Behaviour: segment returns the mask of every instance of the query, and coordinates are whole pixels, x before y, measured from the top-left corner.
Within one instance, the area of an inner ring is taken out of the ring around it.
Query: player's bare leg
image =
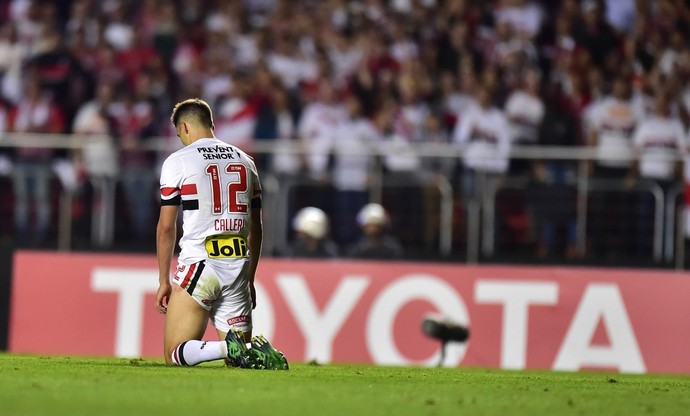
[[[209,317],[209,313],[198,304],[186,291],[173,283],[172,292],[167,307],[164,335],[164,350],[166,363],[170,365],[174,364],[172,356],[175,351],[182,343],[192,340],[201,340],[207,326]]]

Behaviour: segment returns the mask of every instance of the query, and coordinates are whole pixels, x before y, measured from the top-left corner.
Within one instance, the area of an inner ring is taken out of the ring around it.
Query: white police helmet
[[[328,225],[328,220],[325,212],[318,208],[314,207],[307,207],[300,209],[293,220],[293,227],[296,231],[301,232],[315,239],[320,239],[324,237],[326,233]]]
[[[362,226],[370,224],[384,226],[388,224],[388,216],[384,208],[379,204],[373,203],[369,203],[362,208],[359,212],[357,216],[358,223]]]

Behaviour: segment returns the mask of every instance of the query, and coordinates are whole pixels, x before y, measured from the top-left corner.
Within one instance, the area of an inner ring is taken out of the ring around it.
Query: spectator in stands
[[[312,81],[316,79],[318,75],[318,67],[315,59],[303,50],[300,50],[299,39],[290,36],[289,33],[277,34],[273,39],[274,42],[272,50],[268,51],[266,58],[266,62],[269,68],[281,81],[284,87],[292,91],[296,90],[302,82]]]
[[[519,86],[508,97],[505,104],[505,111],[509,121],[512,144],[520,147],[534,149],[539,145],[539,131],[545,112],[544,105],[541,95],[541,76],[535,68],[530,68],[524,72]],[[544,205],[553,204],[554,201],[542,198],[543,194],[549,188],[545,186],[549,179],[547,175],[548,171],[547,166],[550,160],[526,159],[519,156],[510,161],[510,171],[512,175],[531,179],[528,183],[525,193],[525,201],[531,230],[536,232],[538,236],[538,250],[541,257],[548,252],[553,244],[552,229],[553,225],[543,210]]]
[[[113,241],[107,235],[112,228],[112,221],[115,215],[113,201],[115,200],[117,177],[119,169],[119,155],[113,139],[117,135],[115,119],[112,115],[112,107],[115,100],[115,91],[112,85],[105,83],[97,86],[96,95],[94,99],[83,104],[78,110],[72,126],[72,133],[83,136],[83,146],[80,160],[83,170],[88,176],[91,187],[82,187],[78,189],[77,202],[85,207],[81,210],[76,210],[74,217],[75,225],[75,243],[86,243],[89,232],[92,237],[91,245],[106,246]],[[91,210],[84,209],[89,200],[89,190],[91,190]],[[111,221],[88,221],[92,218],[107,218]]]
[[[400,75],[397,83],[398,101],[390,100],[389,120],[383,144],[383,165],[385,169],[384,182],[384,200],[395,209],[394,215],[407,225],[397,233],[398,237],[409,244],[413,243],[428,246],[429,241],[425,238],[420,238],[419,230],[425,229],[429,214],[428,200],[424,197],[427,187],[433,186],[433,173],[422,164],[422,159],[414,147],[422,143],[430,143],[435,132],[429,131],[428,127],[434,128],[434,122],[428,125],[430,108],[423,98],[426,73],[412,74],[416,72],[414,59],[403,62],[401,71],[407,75]]]
[[[90,0],[76,0],[71,3],[70,14],[65,26],[65,34],[67,42],[71,44],[78,37],[82,37],[85,42],[91,47],[97,46],[100,36],[100,24],[94,14],[94,10],[95,5]]]
[[[475,89],[478,82],[474,69],[469,65],[463,65],[457,78],[453,73],[447,72],[442,73],[439,83],[439,107],[436,111],[442,114],[445,129],[450,133],[459,122],[472,107],[477,105],[475,97],[476,93]]]
[[[364,206],[357,215],[357,221],[361,228],[362,232],[362,238],[348,250],[349,257],[363,259],[373,259],[382,260],[401,259],[404,254],[404,249],[398,240],[388,233],[390,222],[388,215],[382,205],[371,203]]]
[[[605,14],[607,22],[619,33],[629,33],[633,30],[636,19],[636,2],[632,1],[605,0]]]
[[[470,110],[456,127],[453,133],[453,140],[463,152],[462,161],[463,161],[462,188],[466,203],[471,201],[478,202],[487,186],[489,181],[494,181],[499,177],[507,172],[509,162],[508,158],[511,146],[509,124],[504,112],[493,105],[491,98],[491,91],[483,85],[478,88],[477,99],[478,105]]]
[[[147,139],[154,136],[153,123],[153,106],[148,96],[150,80],[143,75],[138,78],[136,91],[134,95],[126,92],[120,95],[110,106],[110,115],[114,121],[120,160],[120,177],[130,230],[130,235],[140,242],[148,241],[148,237],[154,230],[152,219],[154,205],[155,185],[155,175],[152,168],[155,162],[155,153],[144,148]]]
[[[520,82],[527,69],[537,63],[537,52],[535,46],[530,40],[522,38],[516,35],[514,27],[507,22],[504,22],[497,25],[495,42],[492,47],[487,50],[487,62],[491,65],[500,70],[503,83],[507,89],[519,87]]]
[[[161,136],[166,131],[170,130],[170,123],[163,120],[169,118],[167,109],[174,105],[173,99],[179,94],[179,90],[166,64],[159,55],[153,55],[151,59],[146,63],[145,67],[139,77],[147,77],[148,87],[147,98],[153,107],[153,121],[150,130],[152,135]]]
[[[672,116],[668,96],[665,91],[658,91],[656,99],[656,107],[653,115],[643,118],[635,130],[633,140],[639,159],[637,170],[640,179],[655,184],[661,188],[666,196],[671,187],[679,183],[681,162],[685,146],[685,133],[683,125],[677,117]],[[640,196],[637,212],[638,234],[637,245],[638,255],[647,255],[651,254],[652,233],[654,226],[653,218],[655,208],[653,194],[645,193]]]
[[[136,32],[128,18],[126,4],[122,2],[108,2],[102,5],[103,11],[107,20],[103,28],[103,37],[105,41],[117,51],[124,51],[128,49],[132,46]]]
[[[22,67],[29,52],[29,46],[19,41],[16,27],[10,23],[5,23],[0,29],[0,77],[1,81],[0,90],[4,99],[13,103],[17,102],[20,98],[22,93]]]
[[[452,73],[458,73],[462,67],[468,64],[473,65],[479,65],[481,58],[481,53],[473,46],[473,39],[471,35],[471,28],[467,21],[458,20],[440,38],[438,42],[439,48],[437,60],[438,69],[442,71],[448,71]]]
[[[337,85],[344,86],[348,79],[355,74],[360,66],[363,56],[362,48],[359,44],[364,40],[346,32],[335,32],[332,36],[331,41],[327,43],[327,53],[334,71],[334,78]]]
[[[371,121],[364,117],[361,104],[357,96],[351,96],[346,97],[347,118],[331,132],[333,156],[332,182],[336,192],[336,202],[333,219],[335,224],[334,231],[334,237],[338,243],[345,246],[353,243],[356,238],[356,223],[354,219],[357,212],[369,201],[369,190],[374,159],[371,155],[380,144],[381,136],[379,132]]]
[[[96,84],[111,84],[129,90],[130,86],[126,81],[126,74],[124,69],[117,64],[117,53],[111,46],[104,45],[98,49],[95,59],[95,72]]]
[[[137,106],[154,120],[143,135],[170,134],[160,126],[170,102],[182,96],[227,96],[237,94],[236,79],[244,79],[251,91],[235,109],[265,109],[273,94],[256,93],[265,69],[282,84],[298,135],[308,153],[304,171],[324,185],[310,194],[311,201],[297,205],[312,205],[322,195],[330,195],[329,181],[332,176],[329,135],[346,117],[339,93],[359,96],[365,116],[380,121],[391,107],[401,109],[389,125],[415,145],[427,142],[426,121],[442,120],[447,131],[458,131],[464,120],[482,112],[471,108],[478,83],[489,89],[492,101],[502,108],[515,105],[503,101],[524,80],[521,75],[526,66],[540,66],[547,89],[537,94],[546,105],[540,144],[588,144],[579,135],[594,136],[602,154],[615,142],[599,122],[610,85],[621,67],[634,69],[623,83],[639,92],[624,99],[652,114],[660,73],[669,84],[678,85],[684,104],[679,114],[687,124],[690,105],[690,88],[684,87],[690,75],[688,40],[689,6],[681,1],[640,2],[609,0],[563,0],[550,2],[533,0],[467,1],[265,1],[225,2],[191,1],[108,1],[74,0],[68,3],[40,1],[12,1],[5,6],[7,21],[0,22],[0,66],[2,99],[15,106],[23,95],[23,78],[30,68],[39,68],[42,85],[55,92],[54,98],[70,129],[73,114],[95,94],[93,86],[110,83],[121,96],[135,96],[142,76],[149,104]],[[565,183],[566,169],[553,169],[548,165],[548,183]],[[121,120],[122,107],[117,101],[112,109],[115,120]],[[471,154],[486,144],[466,143]],[[281,111],[281,125],[288,125],[285,111]],[[552,94],[552,85],[558,86],[559,94]],[[602,172],[599,165],[594,173],[597,179]],[[69,51],[61,43],[66,38]]]
[[[105,83],[97,86],[96,94],[95,98],[82,104],[78,110],[72,126],[72,130],[75,134],[92,135],[109,135],[115,133],[113,121],[110,114],[110,107],[114,100],[115,94],[114,88],[111,84]]]
[[[525,195],[532,217],[536,240],[536,254],[539,259],[559,254],[557,249],[564,246],[566,259],[574,259],[581,255],[576,248],[576,185],[575,178],[576,160],[540,160],[532,164],[528,184]],[[574,95],[566,95],[558,85],[549,84],[544,92],[545,114],[539,126],[539,146],[578,146],[582,144],[582,137],[579,119],[579,110]]]
[[[420,169],[425,178],[421,195],[423,210],[416,213],[412,212],[411,215],[419,215],[419,212],[423,212],[423,246],[427,252],[433,253],[438,243],[438,235],[440,231],[440,208],[442,193],[441,188],[451,183],[456,164],[456,158],[451,155],[435,155],[431,157],[422,157]],[[439,115],[432,111],[428,115],[422,130],[422,136],[429,147],[436,145],[450,145],[451,136],[445,127]],[[402,235],[398,234],[404,244],[411,250],[408,240],[403,239]],[[413,241],[419,241],[419,235],[413,237]]]
[[[151,40],[158,54],[165,63],[171,62],[177,43],[178,34],[182,27],[178,24],[176,12],[176,5],[172,2],[163,2],[160,6],[154,5],[151,11],[152,15],[149,16],[151,24]]]
[[[133,32],[131,38],[125,46],[118,48],[115,44],[113,46],[117,52],[116,59],[116,64],[124,73],[127,84],[131,90],[135,89],[138,79],[147,67],[148,63],[158,58],[157,52],[151,44],[146,42],[141,32],[137,30]]]
[[[254,135],[257,119],[257,114],[259,109],[258,103],[251,100],[251,85],[246,77],[235,79],[232,92],[221,98],[217,106],[215,125],[215,131],[218,137],[225,142],[239,147],[251,152],[251,146],[254,140]]]
[[[297,239],[288,246],[284,251],[285,257],[302,258],[334,258],[338,257],[338,248],[336,244],[328,238],[328,218],[324,211],[315,207],[306,207],[301,209],[293,219],[293,228],[297,235]]]
[[[621,74],[614,79],[611,94],[593,104],[591,109],[587,111],[589,117],[588,122],[590,133],[590,144],[596,147],[598,158],[594,165],[592,174],[595,181],[595,186],[604,186],[595,192],[592,199],[592,251],[597,255],[610,255],[615,256],[632,248],[626,242],[634,223],[631,198],[628,192],[633,184],[633,133],[644,115],[643,108],[633,99],[629,76]]]
[[[85,73],[90,74],[89,79],[89,84],[95,81],[95,76],[98,59],[98,48],[86,39],[86,31],[83,29],[78,29],[70,38],[67,44],[68,51],[81,65]],[[87,95],[91,91],[86,91]],[[76,103],[81,105],[81,102]]]
[[[51,28],[45,30],[40,39],[41,48],[36,53],[26,64],[28,71],[35,75],[42,88],[53,97],[55,101],[61,108],[66,123],[66,127],[70,127],[75,114],[80,105],[87,99],[92,89],[92,81],[90,75],[85,72],[81,62],[76,59],[65,46],[62,32]]]
[[[233,81],[231,75],[231,70],[226,59],[222,57],[211,57],[205,66],[205,72],[201,82],[202,98],[216,108],[220,105],[222,100],[231,96],[233,89]]]
[[[511,132],[511,140],[513,145],[524,146],[537,146],[539,137],[539,127],[543,119],[545,111],[540,89],[541,79],[540,75],[536,69],[530,69],[524,73],[522,85],[510,94],[505,105],[505,112],[508,119]],[[532,161],[517,158],[511,161],[511,171],[517,174],[526,174],[530,169]]]
[[[489,189],[496,187],[501,179],[508,169],[511,144],[508,121],[503,111],[499,108],[494,106],[491,95],[492,91],[487,85],[483,84],[477,90],[477,106],[471,109],[456,127],[453,133],[453,141],[462,152],[462,165],[460,182],[462,191],[463,202],[467,215],[466,224],[478,224],[483,221],[481,207],[484,196]],[[500,217],[497,214],[494,219],[496,225]],[[485,242],[490,241],[491,236],[485,236]]]
[[[347,119],[346,109],[340,104],[333,86],[330,81],[323,79],[319,84],[317,99],[305,106],[298,125],[298,134],[303,146],[307,150],[306,159],[306,168],[310,175],[316,180],[324,180],[328,174],[328,156],[331,143],[331,133]]]
[[[43,244],[51,228],[51,200],[50,185],[52,176],[51,165],[54,154],[53,148],[45,147],[24,146],[20,144],[16,151],[12,183],[15,203],[14,218],[16,233],[20,243]],[[27,79],[23,96],[17,105],[11,118],[11,130],[18,133],[64,133],[64,118],[60,109],[49,94],[41,90],[38,80],[34,77]],[[32,222],[29,217],[31,211],[32,203],[35,207],[35,218]],[[31,135],[21,136],[30,141]]]
[[[533,1],[523,0],[501,0],[494,11],[494,17],[499,25],[503,23],[511,25],[516,32],[518,37],[529,39],[534,38],[539,33],[543,18],[543,12],[540,6]]]
[[[565,246],[563,251],[567,259],[575,259],[578,255],[576,248],[576,233],[575,210],[576,192],[574,186],[560,181],[547,163],[536,163],[531,166],[532,170],[525,192],[525,197],[528,203],[530,219],[536,235],[536,258],[546,258],[552,255],[557,255],[556,249],[561,246]],[[560,234],[565,237],[559,238]]]
[[[289,107],[289,98],[287,92],[283,88],[276,86],[270,95],[270,99],[266,104],[262,106],[257,118],[257,126],[254,134],[257,139],[277,140],[274,143],[277,148],[285,147],[284,151],[276,151],[274,155],[270,158],[270,163],[271,171],[283,177],[292,177],[298,175],[300,171],[300,155],[290,151],[290,146],[295,146],[297,142],[295,133],[296,129],[294,117]]]
[[[589,52],[593,63],[602,68],[607,62],[617,64],[616,60],[619,54],[614,53],[618,47],[619,43],[618,37],[613,29],[604,19],[604,15],[600,3],[595,0],[584,0],[581,4],[581,19],[573,26],[576,42]]]

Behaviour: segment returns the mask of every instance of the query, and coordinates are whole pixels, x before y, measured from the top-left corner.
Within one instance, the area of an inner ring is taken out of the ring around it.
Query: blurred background
[[[4,265],[15,248],[153,253],[157,217],[159,167],[163,159],[181,146],[168,117],[174,103],[185,98],[201,97],[212,105],[217,137],[250,152],[256,159],[264,186],[265,256],[396,259],[461,262],[559,263],[685,268],[683,160],[690,112],[690,5],[685,0],[573,0],[551,1],[509,0],[364,0],[292,1],[128,0],[0,1],[0,242]]]

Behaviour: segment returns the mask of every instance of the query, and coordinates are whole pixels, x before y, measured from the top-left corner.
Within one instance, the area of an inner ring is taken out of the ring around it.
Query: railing
[[[569,185],[576,188],[576,250],[582,256],[586,249],[589,195],[593,192],[625,192],[616,183],[592,179],[589,174],[588,163],[596,159],[595,149],[590,147],[513,147],[510,158],[570,161],[576,165],[575,182]],[[634,188],[633,192],[650,193],[654,198],[653,257],[656,262],[674,263],[677,268],[683,268],[685,250],[682,217],[676,208],[677,201],[683,190],[681,186],[674,187],[665,195],[658,186],[641,182]],[[496,194],[502,189],[525,189],[525,179],[507,176],[499,185],[488,183],[482,201],[469,201],[464,207],[467,213],[466,240],[466,262],[477,263],[481,257],[491,258],[495,251],[495,237],[494,218],[496,214]],[[309,184],[305,177],[296,177],[287,182],[265,169],[262,174],[266,204],[272,215],[266,219],[266,251],[271,253],[274,248],[288,243],[287,232],[289,222],[287,206],[290,194],[295,186]],[[94,246],[106,248],[113,242],[115,210],[114,191],[116,176],[95,174],[88,177],[94,190],[91,239]],[[0,139],[0,148],[25,147],[40,147],[73,150],[79,153],[92,146],[103,146],[115,156],[118,152],[111,138],[102,136],[15,134],[4,134]],[[423,185],[435,189],[439,193],[437,250],[440,257],[448,257],[454,249],[454,208],[457,203],[451,177],[437,180],[423,179]],[[71,225],[73,194],[64,188],[60,196],[58,235],[58,249],[70,250],[72,246]],[[434,143],[421,145],[410,145],[416,156],[427,158],[448,158],[459,159],[463,153],[454,145]],[[303,155],[309,153],[297,141],[279,146],[268,140],[254,141],[251,152],[256,155],[273,155],[279,152]],[[147,139],[143,149],[157,152],[162,157],[182,146],[174,138]],[[379,202],[384,188],[404,186],[394,179],[395,175],[382,176],[377,168],[378,180],[374,180],[370,192],[373,202]],[[361,150],[361,154],[384,156],[387,151],[383,148]],[[479,221],[480,212],[484,217],[484,221]],[[158,178],[152,172],[152,182]]]
[[[674,242],[673,237],[675,217],[675,206],[667,205],[665,213],[664,209],[665,203],[674,202],[678,195],[677,191],[665,199],[663,190],[657,184],[644,181],[637,183],[630,189],[622,189],[617,181],[589,179],[586,186],[577,186],[577,201],[586,201],[588,192],[619,192],[650,193],[655,200],[654,218],[653,255],[654,261],[661,262],[664,255],[664,244],[666,248],[666,261],[672,262],[674,254]],[[527,182],[521,178],[509,178],[501,182],[501,187],[489,183],[487,192],[483,202],[483,210],[487,218],[484,222],[482,254],[487,257],[494,255],[495,215],[496,193],[502,189],[509,189],[524,190]],[[586,205],[583,205],[577,216],[578,229],[576,243],[578,254],[583,255],[586,242],[586,224],[587,218]],[[666,239],[664,239],[664,230],[666,230]],[[679,186],[674,189],[683,190]]]

